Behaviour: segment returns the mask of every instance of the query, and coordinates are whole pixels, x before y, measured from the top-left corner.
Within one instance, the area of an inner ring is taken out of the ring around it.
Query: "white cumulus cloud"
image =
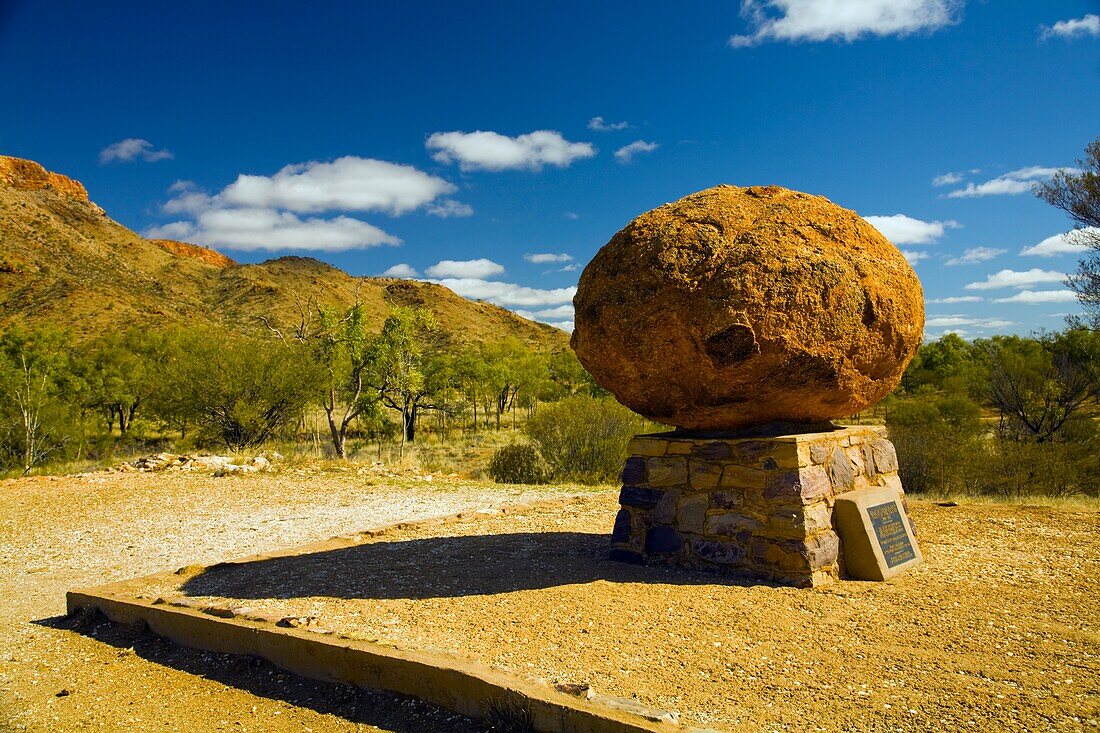
[[[168,188],[169,192],[176,194],[163,205],[162,210],[167,213],[176,214],[196,214],[214,207],[213,198],[208,194],[197,187],[194,182],[181,180],[174,183]]]
[[[990,275],[984,281],[972,282],[963,287],[968,290],[981,290],[998,289],[1012,287],[1021,289],[1044,283],[1060,283],[1066,281],[1067,275],[1060,272],[1033,268],[1026,271],[1016,271],[1009,269],[1005,269]]]
[[[960,183],[963,179],[962,175],[958,173],[951,172],[940,175],[933,178],[932,183],[933,186],[938,187]]]
[[[979,184],[969,183],[962,189],[957,189],[946,194],[946,198],[965,198],[982,197],[996,195],[1017,195],[1030,192],[1034,184],[1042,180],[1048,179],[1056,173],[1062,171],[1073,173],[1078,171],[1072,168],[1056,168],[1036,166],[1031,166],[1009,172]]]
[[[981,296],[951,296],[948,297],[933,299],[926,301],[931,304],[953,304],[975,302],[980,302],[984,300]]]
[[[642,140],[637,140],[622,147],[615,151],[614,156],[617,161],[621,163],[628,163],[636,156],[640,154],[650,153],[656,150],[659,146],[659,144]]]
[[[741,0],[741,14],[754,29],[750,35],[733,35],[728,42],[734,48],[754,46],[769,41],[783,41],[788,42],[840,40],[851,42],[866,36],[904,36],[919,32],[931,32],[956,22],[961,0]]]
[[[518,309],[515,312],[519,315],[530,320],[534,320],[546,322],[558,322],[566,320],[572,320],[574,316],[574,308],[572,304],[568,303],[556,307],[534,311]]]
[[[430,215],[442,218],[465,217],[472,216],[474,212],[473,208],[467,204],[450,199],[443,199],[435,203],[429,204],[426,210]]]
[[[173,196],[161,207],[165,213],[191,217],[148,229],[150,235],[185,239],[205,245],[240,250],[264,250],[291,249],[338,251],[401,243],[398,238],[369,223],[335,212],[376,211],[396,216],[420,209],[434,216],[467,216],[473,213],[468,205],[444,197],[457,189],[452,183],[409,166],[374,159],[347,156],[328,162],[313,161],[285,166],[273,175],[241,175],[217,194],[211,195],[189,181],[177,181],[168,189]],[[330,214],[300,218],[300,214],[326,214]]]
[[[570,255],[565,253],[530,253],[524,255],[524,259],[529,262],[536,264],[559,263],[571,262],[574,258]]]
[[[514,137],[510,137],[496,132],[479,130],[472,132],[451,131],[434,133],[427,138],[426,146],[436,161],[446,164],[457,163],[462,170],[481,170],[498,171],[514,169],[540,170],[544,165],[566,167],[576,160],[595,156],[596,150],[592,144],[585,142],[571,142],[563,138],[560,132],[549,130],[539,130]]]
[[[506,307],[514,307],[535,308],[552,306],[571,302],[576,292],[576,286],[553,289],[540,289],[511,283],[473,278],[444,278],[431,281],[444,286],[465,297],[473,299],[484,300]]]
[[[383,277],[406,278],[404,279],[414,278],[419,274],[417,270],[407,263],[398,263],[385,270],[382,274]]]
[[[365,222],[344,215],[329,219],[319,218],[302,219],[290,212],[281,212],[268,209],[236,208],[232,209],[215,209],[200,213],[194,222],[176,222],[145,230],[146,237],[182,239],[208,246],[243,251],[293,249],[331,251],[339,251],[384,245],[398,245],[401,240]]]
[[[149,227],[142,232],[143,236],[152,239],[185,240],[194,236],[195,232],[195,226],[192,222],[182,221],[177,221],[162,225]]]
[[[932,317],[926,320],[925,328],[943,328],[967,326],[983,328],[1003,328],[1014,325],[1014,322],[998,318],[980,318],[963,315],[946,315]]]
[[[948,329],[938,334],[925,333],[925,341],[941,338],[944,336],[953,334],[965,339],[972,333],[966,329],[956,328],[954,329]]]
[[[457,189],[450,182],[423,172],[414,167],[375,159],[346,156],[330,162],[313,161],[286,166],[272,176],[241,175],[218,196],[220,202],[230,206],[284,209],[300,213],[322,212],[331,210],[352,211],[380,211],[396,215],[407,213]]]
[[[426,273],[429,277],[435,278],[484,279],[504,273],[505,269],[502,265],[485,258],[479,258],[470,260],[443,260],[427,268]]]
[[[150,142],[144,139],[136,138],[128,138],[106,146],[99,154],[100,163],[104,164],[116,161],[121,162],[132,162],[140,159],[145,162],[156,162],[161,160],[172,159],[175,155],[166,149],[156,150]]]
[[[954,221],[925,221],[902,214],[896,214],[887,216],[867,216],[863,218],[896,245],[905,244],[929,244],[942,237],[948,228],[957,228],[961,225]]]
[[[597,116],[590,119],[587,124],[587,129],[595,131],[602,132],[619,131],[631,127],[626,121],[611,123],[606,122],[602,116]]]
[[[901,250],[901,252],[910,265],[914,266],[919,262],[929,257],[928,253],[916,250]]]
[[[1079,240],[1084,239],[1081,235],[1100,237],[1100,228],[1092,227],[1087,227],[1082,230],[1077,230],[1067,233],[1051,236],[1032,246],[1023,248],[1019,254],[1023,256],[1035,256],[1050,257],[1067,254],[1080,255],[1089,250],[1088,245]]]
[[[1012,303],[1035,304],[1062,303],[1077,301],[1076,293],[1067,289],[1060,290],[1043,290],[1039,291],[1029,290],[1024,290],[1010,297],[995,299],[993,303]]]
[[[1081,18],[1059,21],[1050,26],[1040,26],[1040,40],[1047,40],[1054,38],[1072,39],[1079,37],[1100,37],[1100,16],[1093,14],[1087,14]]]
[[[949,258],[944,263],[949,266],[976,264],[994,259],[999,256],[1006,253],[1007,250],[987,247],[967,248],[960,256]]]

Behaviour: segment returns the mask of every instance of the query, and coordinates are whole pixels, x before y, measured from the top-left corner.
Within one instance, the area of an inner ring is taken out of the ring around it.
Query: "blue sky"
[[[1077,310],[1060,281],[1080,257],[1053,238],[1069,230],[1068,219],[1029,194],[1029,185],[1074,162],[1100,129],[1100,2],[1008,0],[763,0],[681,3],[223,3],[0,2],[0,153],[33,159],[82,181],[111,216],[135,230],[209,244],[246,263],[286,254],[310,254],[361,276],[399,269],[569,328],[571,291],[584,264],[624,223],[645,210],[718,183],[782,185],[822,195],[867,217],[910,255],[926,289],[930,337],[958,328],[968,337],[1060,328],[1065,314]]]

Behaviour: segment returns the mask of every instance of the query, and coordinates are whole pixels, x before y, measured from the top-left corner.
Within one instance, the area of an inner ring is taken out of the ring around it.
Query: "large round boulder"
[[[744,188],[725,185],[698,192],[639,216],[611,239],[582,272],[575,300],[575,327],[571,344],[585,368],[624,405],[653,420],[695,431],[729,431],[776,422],[815,423],[853,414],[876,403],[895,388],[922,339],[924,311],[921,283],[901,252],[861,217],[821,197],[774,186]]]

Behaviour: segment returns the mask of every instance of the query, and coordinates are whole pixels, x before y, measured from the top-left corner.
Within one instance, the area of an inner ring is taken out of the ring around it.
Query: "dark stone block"
[[[810,569],[804,554],[806,547],[804,542],[774,540],[761,537],[754,537],[751,544],[751,555],[754,562],[759,565],[777,569],[785,573],[798,572],[806,572]]]
[[[721,460],[729,458],[732,452],[729,444],[724,442],[708,442],[701,445],[696,445],[692,451],[693,455],[701,458],[713,460]]]
[[[665,492],[661,490],[643,488],[634,486],[623,486],[620,493],[619,500],[620,505],[625,506],[631,506],[646,509],[653,509]]]
[[[646,465],[645,458],[634,456],[626,460],[622,474],[622,483],[626,485],[644,484],[646,480]]]
[[[764,494],[767,500],[777,500],[801,498],[801,489],[798,470],[788,470],[769,474],[766,480]]]
[[[684,542],[678,532],[670,527],[654,526],[647,533],[645,547],[646,554],[660,554],[677,553],[681,551]]]
[[[854,482],[854,475],[851,463],[843,448],[838,447],[833,449],[827,467],[828,477],[835,488],[836,493],[842,493],[853,488]]]
[[[710,501],[710,507],[713,509],[727,510],[740,507],[744,504],[744,495],[740,491],[728,490],[723,491],[713,491],[709,493]]]
[[[640,553],[630,550],[616,548],[611,550],[609,556],[612,561],[624,562],[634,564],[644,564],[645,560]]]
[[[769,457],[764,460],[762,464],[762,468],[769,471],[778,469],[778,464],[774,458]]]
[[[767,441],[758,441],[749,440],[736,443],[735,452],[736,458],[741,465],[752,466],[756,464],[775,448],[774,443]]]
[[[741,564],[747,561],[748,551],[746,546],[735,542],[724,542],[700,539],[693,539],[691,546],[693,552],[700,559],[707,562],[730,565],[735,564]]]
[[[631,515],[628,510],[622,509],[617,513],[611,538],[611,544],[628,544],[632,533],[632,528]]]

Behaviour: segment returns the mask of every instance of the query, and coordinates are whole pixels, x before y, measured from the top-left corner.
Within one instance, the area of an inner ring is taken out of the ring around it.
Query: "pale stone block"
[[[672,457],[671,456],[649,458],[647,462],[647,470],[648,484],[653,487],[684,487],[687,483],[687,462],[686,458],[679,456]]]
[[[804,538],[822,531],[832,529],[832,510],[826,502],[819,502],[805,507],[781,510],[770,515],[768,519],[768,526],[770,533],[780,536],[794,538]]]
[[[834,492],[825,468],[821,466],[811,466],[806,468],[772,473],[767,477],[764,493],[764,499],[779,504],[810,503],[829,496]]]
[[[875,466],[872,448],[870,443],[865,442],[860,447],[861,454],[867,475],[872,477],[877,472]]]
[[[777,443],[768,450],[759,464],[770,470],[797,468],[811,464],[809,453],[809,443],[789,442]]]
[[[693,447],[693,441],[689,440],[670,440],[667,444],[666,455],[688,455],[692,453]]]
[[[728,487],[754,489],[763,489],[766,481],[766,472],[762,470],[738,465],[728,465],[724,467],[719,486]]]
[[[682,532],[697,534],[703,534],[704,530],[707,511],[709,507],[709,497],[702,495],[685,495],[679,500],[677,515],[677,527]]]
[[[830,452],[833,447],[833,443],[817,442],[809,444],[810,459],[812,464],[824,464],[828,459]]]
[[[723,470],[720,465],[713,463],[694,460],[689,460],[690,485],[693,490],[709,490],[717,487],[722,475]]]
[[[635,456],[648,457],[657,457],[664,456],[669,445],[669,441],[659,438],[640,436],[634,438],[629,442],[627,450],[628,454]]]
[[[898,470],[898,465],[896,451],[892,443],[884,439],[879,439],[870,443],[876,472],[885,473],[893,472]]]
[[[865,475],[870,472],[864,460],[862,453],[862,446],[852,446],[845,451],[846,455],[851,463],[854,476]]]
[[[903,495],[904,493],[901,480],[897,473],[890,474],[883,475],[882,485],[891,489],[899,495]]]

